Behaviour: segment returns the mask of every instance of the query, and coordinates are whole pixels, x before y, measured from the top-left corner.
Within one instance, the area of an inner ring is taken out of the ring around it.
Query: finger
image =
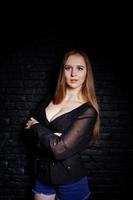
[[[32,116],[30,119],[31,120],[35,120]]]

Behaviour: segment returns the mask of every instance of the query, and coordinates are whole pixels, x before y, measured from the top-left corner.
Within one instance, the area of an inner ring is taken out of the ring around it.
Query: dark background
[[[110,18],[105,22],[96,19],[94,24],[91,20],[81,21],[74,19],[70,25],[69,21],[63,24],[40,22],[28,22],[23,23],[20,21],[16,22],[8,20],[1,24],[0,45],[0,90],[1,94],[0,115],[1,118],[0,125],[1,132],[0,137],[0,199],[12,200],[19,199],[26,200],[32,199],[31,191],[33,178],[32,169],[32,151],[25,140],[23,127],[28,118],[34,111],[39,102],[44,99],[51,88],[54,88],[58,72],[58,68],[63,55],[68,50],[75,48],[83,50],[88,54],[91,60],[93,67],[97,95],[100,106],[101,128],[101,135],[97,143],[90,149],[88,149],[84,157],[90,178],[90,184],[92,191],[92,199],[106,199],[110,200],[129,199],[129,195],[132,190],[132,154],[133,150],[132,145],[132,99],[131,95],[132,91],[131,54],[129,49],[130,39],[127,24],[116,18],[112,21]]]

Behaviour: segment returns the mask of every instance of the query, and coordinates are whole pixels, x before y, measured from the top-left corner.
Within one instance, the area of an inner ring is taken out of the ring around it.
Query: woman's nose
[[[76,70],[74,69],[72,69],[71,74],[71,76],[76,76]]]

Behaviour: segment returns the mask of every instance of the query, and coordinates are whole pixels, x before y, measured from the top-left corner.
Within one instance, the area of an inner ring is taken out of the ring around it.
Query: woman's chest
[[[45,114],[48,121],[51,122],[55,120],[57,118],[64,115],[65,114],[69,113],[70,112],[74,109],[80,105],[78,104],[66,103],[68,104],[65,104],[61,105],[63,104],[57,105],[49,104],[45,109]]]

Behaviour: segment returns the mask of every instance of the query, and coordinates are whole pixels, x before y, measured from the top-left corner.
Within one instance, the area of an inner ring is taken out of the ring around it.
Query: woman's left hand
[[[39,123],[40,122],[35,119],[36,118],[31,117],[29,121],[28,119],[28,123],[27,121],[25,129],[30,129],[32,125],[37,124],[35,123]]]

